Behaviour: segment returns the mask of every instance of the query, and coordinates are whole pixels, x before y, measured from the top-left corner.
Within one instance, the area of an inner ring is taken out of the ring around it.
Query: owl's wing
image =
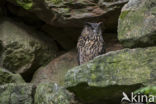
[[[99,48],[100,46],[99,51],[100,53],[98,54],[104,54],[106,52],[105,48],[106,50],[105,43],[102,37],[100,39],[100,44]]]
[[[79,66],[80,65],[81,55],[80,51],[81,53],[80,49],[81,51],[84,46],[85,42],[85,38],[83,36],[79,36],[81,37],[78,39],[77,47],[78,51],[78,57],[77,55],[78,61]]]

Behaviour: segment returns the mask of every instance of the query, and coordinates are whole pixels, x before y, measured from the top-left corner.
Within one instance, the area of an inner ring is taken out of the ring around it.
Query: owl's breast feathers
[[[85,63],[83,62],[88,62],[88,61],[93,59],[95,57],[101,54],[105,53],[104,41],[102,37],[103,36],[98,35],[100,36],[93,35],[95,36],[84,36],[86,37],[80,36],[80,37],[78,41],[78,42],[77,46],[79,55],[78,54],[80,64]]]

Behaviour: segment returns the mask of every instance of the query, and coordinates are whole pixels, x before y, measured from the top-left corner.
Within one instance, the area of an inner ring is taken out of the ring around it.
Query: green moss
[[[120,17],[118,18],[123,19],[128,15],[129,11],[123,11],[120,15]]]
[[[25,9],[28,10],[32,8],[33,4],[32,0],[16,0],[17,3]]]
[[[63,88],[59,86],[55,83],[56,84],[50,83],[42,83],[40,84],[39,84],[36,90],[35,97],[35,101],[34,101],[35,103],[33,104],[70,104],[71,98],[72,100],[72,95],[68,93],[68,91]]]
[[[20,75],[18,74],[14,74],[9,72],[5,70],[0,68],[0,77],[1,75],[0,80],[0,85],[2,85],[8,83],[24,83],[24,81]]]
[[[156,13],[156,7],[155,7],[151,9],[151,13],[154,14]]]
[[[34,58],[33,51],[32,52],[28,50],[25,49],[23,45],[17,44],[19,43],[14,42],[14,43],[7,45],[6,49],[5,50],[5,56],[3,64],[4,67],[13,72],[13,71],[17,70],[17,69],[22,67],[23,66],[28,64],[31,63]]]
[[[156,96],[156,86],[146,86],[148,87],[141,88],[135,91],[136,95],[138,93],[148,94],[151,94]]]
[[[140,93],[143,94],[148,95],[152,95],[156,96],[156,86],[146,86],[148,87],[144,87],[139,89],[134,92],[136,94]],[[148,102],[147,104],[149,104]],[[156,102],[156,101],[155,100],[155,102]]]

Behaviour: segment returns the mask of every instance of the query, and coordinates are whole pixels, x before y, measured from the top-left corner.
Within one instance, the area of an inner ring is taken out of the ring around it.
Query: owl
[[[99,23],[86,23],[82,31],[81,35],[78,40],[77,46],[78,52],[78,61],[79,65],[82,64],[83,64],[89,61],[90,60],[91,60],[95,57],[104,53],[105,53],[105,46],[104,41],[102,35],[101,22]]]

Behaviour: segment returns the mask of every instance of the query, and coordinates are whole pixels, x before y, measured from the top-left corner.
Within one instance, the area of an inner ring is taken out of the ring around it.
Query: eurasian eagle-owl
[[[81,64],[82,64],[89,61],[90,60],[91,60],[95,57],[104,53],[105,53],[104,41],[102,35],[101,23],[86,23],[86,24],[83,30],[82,31],[81,35],[78,40],[77,46],[78,52],[78,63]]]

